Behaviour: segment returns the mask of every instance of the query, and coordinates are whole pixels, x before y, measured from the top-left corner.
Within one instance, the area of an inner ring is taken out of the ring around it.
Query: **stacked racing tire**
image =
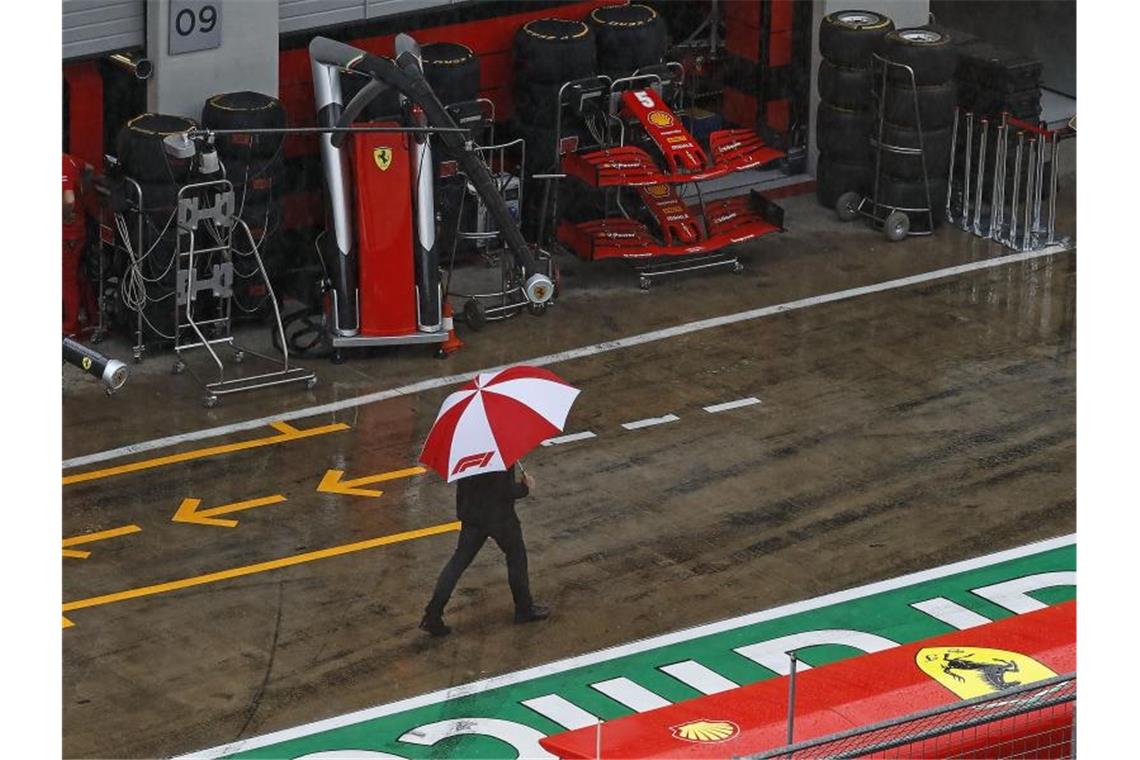
[[[282,216],[283,192],[286,176],[283,158],[284,134],[241,133],[230,135],[218,135],[215,143],[228,180],[234,185],[235,212],[249,227],[271,281],[275,281],[286,266],[279,241]],[[202,112],[202,126],[213,129],[278,129],[286,126],[286,113],[279,99],[257,92],[241,91],[215,95],[207,99]],[[262,319],[272,312],[267,289],[257,267],[248,238],[240,227],[234,230],[234,318]]]
[[[441,102],[446,105],[475,100],[478,96],[480,81],[480,66],[479,61],[470,48],[463,44],[448,42],[437,42],[424,45],[421,50],[422,61],[425,78]]]
[[[954,113],[957,102],[957,89],[954,79],[958,55],[948,33],[924,27],[894,30],[883,36],[879,46],[879,55],[889,61],[911,67],[914,82],[905,70],[890,66],[882,95],[883,125],[882,144],[921,150],[921,154],[907,155],[881,150],[878,202],[887,206],[908,209],[931,209],[934,226],[941,223],[949,187],[948,180]],[[929,230],[931,218],[923,211],[908,211],[910,230]]]
[[[667,31],[665,21],[653,8],[639,4],[626,4],[599,7],[590,12],[585,19],[596,35],[597,63],[597,72],[615,79],[629,76],[639,69],[662,63],[667,49]]]
[[[538,218],[543,192],[542,181],[530,181],[530,176],[556,171],[559,163],[558,148],[555,143],[559,116],[559,91],[566,82],[593,76],[597,73],[597,50],[595,33],[587,23],[578,20],[555,18],[542,18],[527,22],[516,33],[514,41],[514,114],[511,121],[512,133],[526,141],[527,192],[524,196],[523,223],[525,233],[533,234],[539,226]],[[570,117],[569,109],[561,109],[561,136],[585,138],[588,133],[583,123]],[[545,229],[551,229],[549,219]]]
[[[817,199],[824,206],[834,209],[839,198],[846,193],[869,194],[874,167],[870,144],[874,115],[872,57],[884,36],[894,29],[893,21],[882,14],[861,10],[844,10],[827,15],[820,21],[819,38],[821,61],[817,74],[821,101],[817,110],[816,135],[820,154],[817,166]]]

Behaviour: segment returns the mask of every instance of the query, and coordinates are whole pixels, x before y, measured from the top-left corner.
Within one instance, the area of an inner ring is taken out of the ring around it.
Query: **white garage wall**
[[[811,91],[810,100],[811,104],[810,125],[808,141],[808,172],[814,176],[818,157],[815,134],[816,110],[819,100],[816,76],[820,60],[818,48],[818,32],[820,20],[825,16],[836,11],[854,9],[874,11],[890,17],[898,28],[921,26],[929,22],[930,0],[814,0],[813,9]]]

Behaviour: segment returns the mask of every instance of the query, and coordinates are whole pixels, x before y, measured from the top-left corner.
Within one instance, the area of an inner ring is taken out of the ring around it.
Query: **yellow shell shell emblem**
[[[730,721],[701,719],[674,726],[670,729],[675,737],[684,740],[694,742],[721,742],[736,736],[740,730],[736,724]]]
[[[377,147],[373,149],[373,158],[378,168],[382,171],[386,171],[391,165],[393,158],[393,153],[391,147]]]
[[[84,356],[81,361],[82,368],[86,371],[91,369],[93,363],[90,357]]]
[[[648,195],[654,198],[666,198],[669,194],[669,187],[663,184],[657,184],[655,185],[650,185],[645,188]]]
[[[660,127],[670,127],[674,125],[675,121],[673,116],[666,111],[656,110],[648,114],[648,121],[655,126]]]
[[[1000,692],[1018,686],[1046,679],[1057,675],[1054,671],[1032,658],[1020,653],[1000,649],[949,647],[931,647],[921,649],[916,655],[916,663],[922,671],[963,699]]]

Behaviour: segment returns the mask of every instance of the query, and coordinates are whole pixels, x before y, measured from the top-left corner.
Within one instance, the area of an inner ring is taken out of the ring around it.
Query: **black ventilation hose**
[[[423,108],[428,124],[434,127],[457,129],[457,125],[433,91],[420,71],[415,56],[405,53],[396,61],[372,55],[351,46],[326,38],[316,37],[310,44],[310,54],[319,62],[366,74],[392,87]],[[507,245],[526,274],[534,275],[540,274],[536,260],[500,194],[485,164],[468,150],[459,132],[445,132],[437,133],[444,148],[456,158],[497,223]],[[547,301],[553,292],[548,292],[534,301],[541,302]],[[337,126],[351,126],[339,122]]]

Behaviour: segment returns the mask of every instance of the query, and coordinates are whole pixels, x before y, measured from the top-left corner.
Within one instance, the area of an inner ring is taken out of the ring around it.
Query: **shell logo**
[[[647,194],[654,198],[660,199],[669,196],[669,188],[663,184],[649,185],[645,189]]]
[[[674,117],[668,112],[660,110],[656,110],[649,113],[647,117],[649,123],[655,126],[664,128],[673,126],[675,122]]]
[[[714,742],[721,742],[735,737],[740,731],[739,727],[732,721],[699,719],[671,727],[671,731],[674,737],[687,741],[703,743]]]

